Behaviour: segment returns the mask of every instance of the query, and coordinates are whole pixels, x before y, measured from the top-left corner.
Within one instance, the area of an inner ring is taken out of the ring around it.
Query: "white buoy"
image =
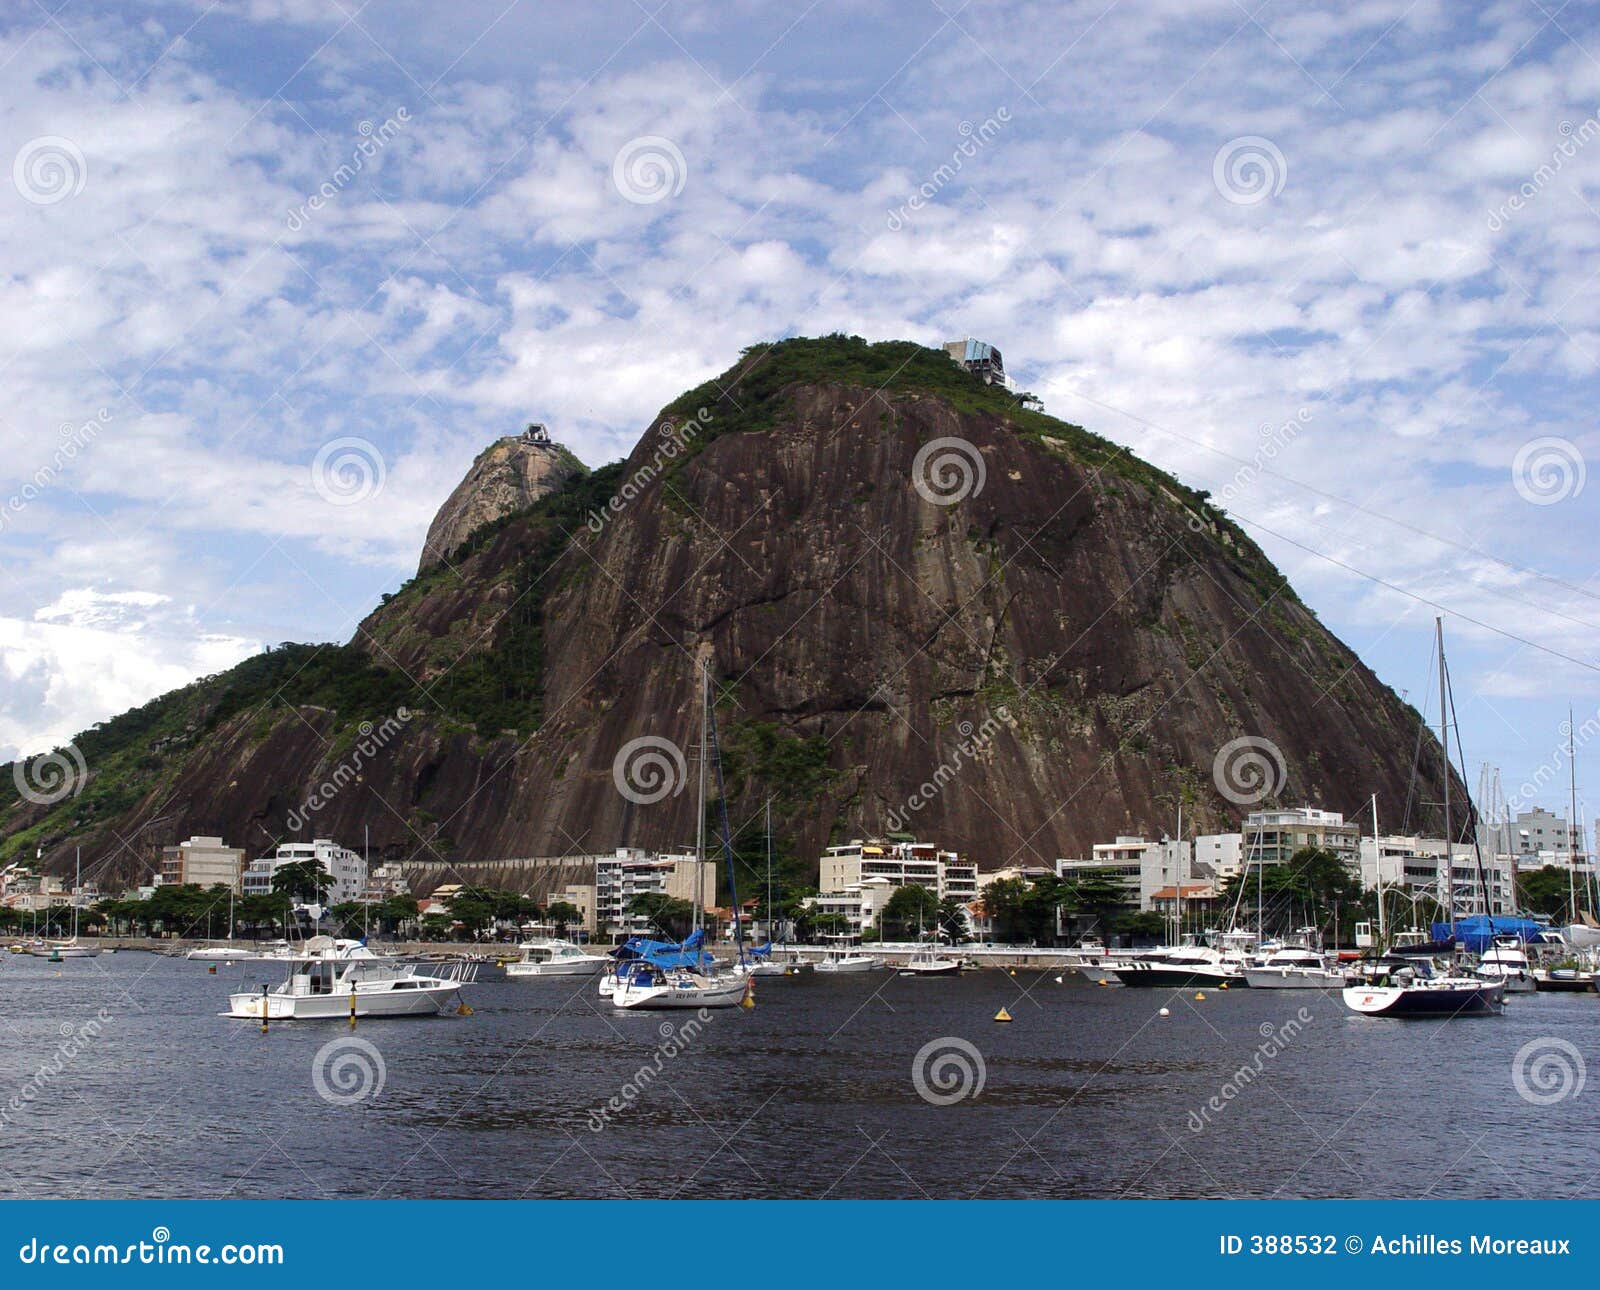
[[[1064,984],[1064,977],[1059,975],[1055,977],[1055,982],[1058,984]]]
[[[1170,1010],[1166,1007],[1162,1007],[1159,1012],[1160,1017],[1166,1017],[1170,1016]]]

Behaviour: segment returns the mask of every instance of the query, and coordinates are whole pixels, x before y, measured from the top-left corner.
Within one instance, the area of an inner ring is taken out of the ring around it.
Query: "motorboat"
[[[940,955],[933,945],[923,945],[917,949],[907,961],[899,966],[900,975],[913,977],[958,975],[964,967],[960,960]]]
[[[1343,988],[1344,1004],[1358,1014],[1402,1018],[1495,1014],[1502,1011],[1505,983],[1476,977],[1437,974],[1426,959],[1404,956],[1363,962],[1362,967],[1367,980]]]
[[[1520,938],[1513,936],[1496,936],[1490,946],[1484,950],[1474,974],[1481,979],[1502,982],[1507,993],[1533,992],[1537,988],[1531,963]]]
[[[260,951],[253,947],[222,945],[207,945],[189,950],[184,956],[186,960],[210,962],[252,960],[261,957]]]
[[[620,964],[614,976],[609,997],[613,1007],[624,1010],[721,1008],[736,1006],[743,1002],[751,986],[746,974],[709,977],[683,969],[667,969],[644,958]]]
[[[230,993],[228,1017],[265,1021],[438,1015],[461,1005],[459,988],[475,979],[477,965],[463,962],[448,966],[440,975],[425,974],[416,966],[377,956],[359,942],[337,941],[325,936],[308,939],[302,953],[291,962],[288,976],[279,986]]]
[[[809,974],[814,966],[791,950],[781,955],[767,946],[752,951],[750,960],[745,967],[747,974],[754,977],[791,978]]]
[[[1284,947],[1270,952],[1259,966],[1246,967],[1244,975],[1247,984],[1252,988],[1291,989],[1319,989],[1340,988],[1350,983],[1351,975],[1344,968],[1330,964],[1326,955],[1304,947]]]
[[[1597,989],[1595,972],[1573,967],[1535,968],[1532,973],[1536,990],[1540,992],[1568,992],[1593,993]]]
[[[858,948],[841,947],[828,950],[823,959],[816,963],[815,970],[820,973],[856,973],[876,971],[885,967],[885,962],[880,958],[866,954]]]
[[[1124,986],[1139,988],[1180,988],[1245,984],[1246,960],[1237,954],[1227,954],[1211,947],[1197,946],[1173,951],[1163,956],[1128,962],[1115,968],[1111,974]]]
[[[526,942],[520,946],[521,958],[504,965],[505,974],[510,977],[553,976],[593,976],[606,970],[612,962],[608,955],[589,952],[569,941],[552,939]]]

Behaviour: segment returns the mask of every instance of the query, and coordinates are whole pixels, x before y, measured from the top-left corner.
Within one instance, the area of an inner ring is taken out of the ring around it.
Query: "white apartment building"
[[[1208,870],[1218,883],[1237,874],[1243,869],[1242,832],[1201,835],[1194,838],[1192,843],[1194,864],[1197,870],[1203,872]]]
[[[221,837],[193,836],[185,842],[163,848],[159,881],[164,885],[193,884],[208,889],[218,885],[226,887],[236,895],[243,894],[242,878],[245,871],[244,849],[226,846]]]
[[[920,842],[894,842],[856,839],[849,844],[827,848],[819,863],[819,889],[825,895],[845,893],[873,879],[882,878],[894,887],[912,884],[926,887],[941,898],[954,897],[965,902],[976,899],[979,893],[978,871],[975,863],[964,861],[955,852],[939,849],[936,844]]]
[[[280,844],[274,855],[253,860],[243,874],[242,889],[245,896],[271,894],[273,875],[284,865],[315,860],[320,863],[333,880],[325,902],[330,905],[362,900],[367,888],[367,864],[359,854],[328,839],[316,839],[309,843],[291,842]]]
[[[1582,854],[1584,850],[1581,828],[1569,825],[1568,819],[1541,808],[1518,813],[1509,826],[1513,847],[1519,855],[1534,856],[1548,852],[1564,857],[1572,853]]]
[[[628,907],[638,895],[653,893],[709,906],[715,903],[717,885],[715,861],[708,860],[698,865],[694,855],[686,853],[654,854],[638,848],[620,847],[614,853],[595,857],[592,915],[597,928],[611,935],[659,937],[659,931],[643,916],[628,912]]]
[[[1370,890],[1381,884],[1386,891],[1399,890],[1413,897],[1428,896],[1437,899],[1442,889],[1445,849],[1444,840],[1408,835],[1389,835],[1359,839],[1359,869],[1362,885]],[[1515,886],[1516,859],[1508,856],[1482,856],[1483,881],[1480,880],[1474,846],[1466,843],[1454,844],[1448,876],[1452,902],[1458,914],[1512,912],[1516,909]],[[1489,904],[1485,911],[1484,886],[1488,886]]]
[[[1257,811],[1247,815],[1242,829],[1240,867],[1287,862],[1297,851],[1305,847],[1319,847],[1332,852],[1354,872],[1359,868],[1359,825],[1346,823],[1341,813],[1303,806],[1298,808]]]

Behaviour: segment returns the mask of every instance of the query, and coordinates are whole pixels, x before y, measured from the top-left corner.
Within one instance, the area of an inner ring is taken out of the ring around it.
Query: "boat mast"
[[[1371,806],[1373,826],[1374,854],[1374,873],[1378,899],[1378,922],[1379,944],[1381,950],[1387,949],[1387,936],[1382,873],[1381,868],[1381,846],[1379,842],[1377,803],[1377,797],[1374,792],[1371,799]]]
[[[773,940],[772,933],[774,919],[773,912],[772,863],[771,804],[771,798],[768,794],[765,805],[766,856],[767,874],[767,917],[766,942],[770,946]]]
[[[73,895],[73,943],[77,942],[79,930],[79,903],[81,899],[81,845],[76,850],[76,864],[75,883]]]
[[[1576,805],[1574,728],[1573,709],[1569,703],[1568,737],[1569,783],[1569,812],[1568,835],[1569,901],[1571,909],[1571,922],[1579,922],[1576,899],[1575,876],[1577,858],[1576,831],[1578,826]]]
[[[1177,838],[1174,851],[1174,897],[1177,927],[1177,943],[1182,943],[1182,838],[1183,834],[1182,803],[1180,799],[1177,809]]]
[[[1436,637],[1438,658],[1439,695],[1441,704],[1440,733],[1444,764],[1443,795],[1443,815],[1445,848],[1444,863],[1440,873],[1440,902],[1443,908],[1447,926],[1453,930],[1454,916],[1452,883],[1453,879],[1453,838],[1451,826],[1450,797],[1452,766],[1449,747],[1446,673],[1442,621],[1441,615],[1436,620]]]
[[[700,728],[698,802],[696,829],[695,891],[693,929],[698,932],[703,929],[703,899],[707,754],[708,744],[708,693],[709,679],[707,666],[702,659],[700,666],[701,671],[700,700]]]

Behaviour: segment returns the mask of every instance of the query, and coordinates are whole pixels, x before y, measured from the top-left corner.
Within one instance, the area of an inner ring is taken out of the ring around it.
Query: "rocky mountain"
[[[63,863],[76,843],[112,871],[135,872],[157,841],[215,832],[256,852],[287,836],[371,837],[386,856],[442,864],[683,844],[695,834],[696,667],[711,669],[732,827],[746,832],[771,796],[784,850],[812,861],[829,842],[896,828],[963,850],[987,868],[1081,854],[1118,834],[1170,832],[1180,801],[1192,830],[1231,830],[1251,803],[1315,804],[1354,812],[1375,792],[1398,827],[1402,804],[1440,801],[1444,767],[1418,716],[1321,625],[1245,533],[1198,493],[1086,430],[1019,407],[1005,390],[980,384],[938,350],[834,337],[755,346],[727,373],[675,400],[645,432],[627,461],[562,478],[551,493],[509,512],[499,483],[458,489],[432,561],[370,616],[347,646],[284,646],[84,733],[75,746],[89,772],[81,793],[46,806],[18,798],[0,804],[6,854],[39,845]]]
[[[465,476],[442,505],[429,526],[419,564],[419,574],[442,563],[479,528],[525,508],[565,486],[575,476],[587,470],[568,450],[550,441],[543,426],[532,425],[521,436],[500,438],[479,454]]]

